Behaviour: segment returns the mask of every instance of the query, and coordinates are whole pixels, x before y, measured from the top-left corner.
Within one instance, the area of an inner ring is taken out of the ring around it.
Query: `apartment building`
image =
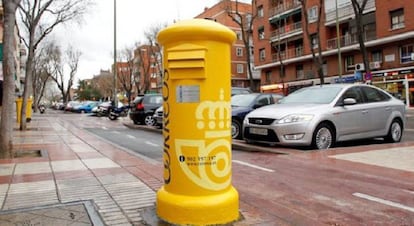
[[[261,79],[261,90],[265,92],[282,92],[287,95],[301,87],[320,84],[320,82],[312,56],[311,47],[317,52],[320,47],[323,60],[324,83],[345,83],[364,82],[379,86],[413,106],[414,102],[414,13],[414,1],[395,0],[391,1],[377,0],[368,0],[363,13],[362,22],[363,32],[358,34],[356,19],[350,0],[324,0],[322,8],[321,18],[319,18],[319,0],[307,0],[306,10],[301,4],[298,0],[256,0],[254,8],[259,16],[254,20],[254,27],[253,34],[256,69],[260,69]],[[367,50],[370,70],[365,69],[357,36],[363,36]],[[306,13],[308,24],[306,24],[303,9]],[[317,23],[319,19],[320,31],[317,30]],[[305,27],[309,29],[309,36],[307,36]]]
[[[211,19],[229,28],[235,32],[237,36],[237,39],[232,47],[231,54],[231,85],[235,87],[250,87],[250,79],[248,75],[248,62],[246,59],[247,51],[250,51],[252,58],[253,56],[251,49],[246,49],[242,39],[242,30],[239,24],[235,22],[229,14],[237,12],[246,18],[246,26],[245,24],[246,34],[251,35],[251,32],[247,31],[249,22],[250,22],[252,8],[251,4],[226,0],[228,1],[221,1],[209,8],[207,6],[202,13],[194,18]],[[255,90],[259,90],[260,82],[260,74],[254,70],[252,74],[253,86]],[[252,69],[253,67],[253,58],[250,59]],[[251,37],[250,47],[253,46]]]
[[[133,88],[139,88],[136,90],[137,94],[151,93],[161,93],[162,89],[162,59],[161,55],[160,48],[156,46],[146,45],[142,45],[137,47],[134,51],[133,68],[133,73],[135,80],[136,86]]]

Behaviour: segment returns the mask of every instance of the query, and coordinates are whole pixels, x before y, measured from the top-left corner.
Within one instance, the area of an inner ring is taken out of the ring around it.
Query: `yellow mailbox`
[[[235,33],[228,28],[211,20],[199,19],[192,19],[176,23],[160,31],[157,38],[164,49],[164,72],[163,76],[164,120],[163,132],[164,140],[163,154],[164,168],[164,184],[157,194],[157,213],[160,218],[167,222],[175,224],[203,225],[224,224],[239,220],[239,199],[237,190],[231,185],[231,105],[230,101],[231,93],[231,47],[236,37]]]
[[[20,123],[21,121],[22,116],[21,113],[22,108],[23,98],[19,96],[15,101],[16,105],[16,119],[17,123]],[[32,107],[32,100],[30,97],[27,102],[26,113],[26,121],[29,122],[31,121]]]

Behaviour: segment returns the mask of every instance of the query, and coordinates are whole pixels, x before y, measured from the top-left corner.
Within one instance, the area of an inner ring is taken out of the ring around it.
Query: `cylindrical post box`
[[[164,184],[157,194],[157,213],[160,218],[170,223],[177,224],[202,225],[226,224],[239,219],[239,202],[238,193],[231,183],[231,105],[230,101],[231,93],[231,47],[237,36],[232,30],[214,21],[202,19],[192,19],[176,23],[160,31],[157,38],[163,49],[164,56],[163,91],[164,101],[163,105],[164,119],[163,131],[164,141],[163,153],[164,169]]]

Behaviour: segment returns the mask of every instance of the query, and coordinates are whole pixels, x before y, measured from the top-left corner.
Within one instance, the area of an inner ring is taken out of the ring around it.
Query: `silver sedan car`
[[[260,143],[302,146],[310,146],[317,149],[327,149],[333,147],[336,142],[370,138],[382,137],[389,142],[397,142],[401,140],[405,123],[405,116],[406,108],[404,103],[382,90],[373,86],[361,84],[334,84],[330,85],[315,86],[303,88],[285,97],[276,105],[270,105],[254,110],[247,115],[243,123],[243,136],[247,143]]]

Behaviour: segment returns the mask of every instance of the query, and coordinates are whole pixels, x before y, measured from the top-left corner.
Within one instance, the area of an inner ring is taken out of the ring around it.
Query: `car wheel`
[[[334,132],[332,128],[329,124],[325,123],[320,123],[315,130],[313,135],[312,146],[317,149],[320,150],[328,149],[334,146],[335,140],[334,136]]]
[[[242,135],[241,134],[241,126],[240,122],[236,121],[238,120],[233,119],[231,123],[231,134],[233,139],[241,139]]]
[[[153,117],[151,116],[153,115],[146,115],[144,121],[145,125],[149,126],[153,126],[155,125],[155,121]]]
[[[396,143],[401,141],[402,135],[402,125],[400,120],[396,119],[394,119],[391,124],[387,135],[385,138],[385,141],[392,143]]]

